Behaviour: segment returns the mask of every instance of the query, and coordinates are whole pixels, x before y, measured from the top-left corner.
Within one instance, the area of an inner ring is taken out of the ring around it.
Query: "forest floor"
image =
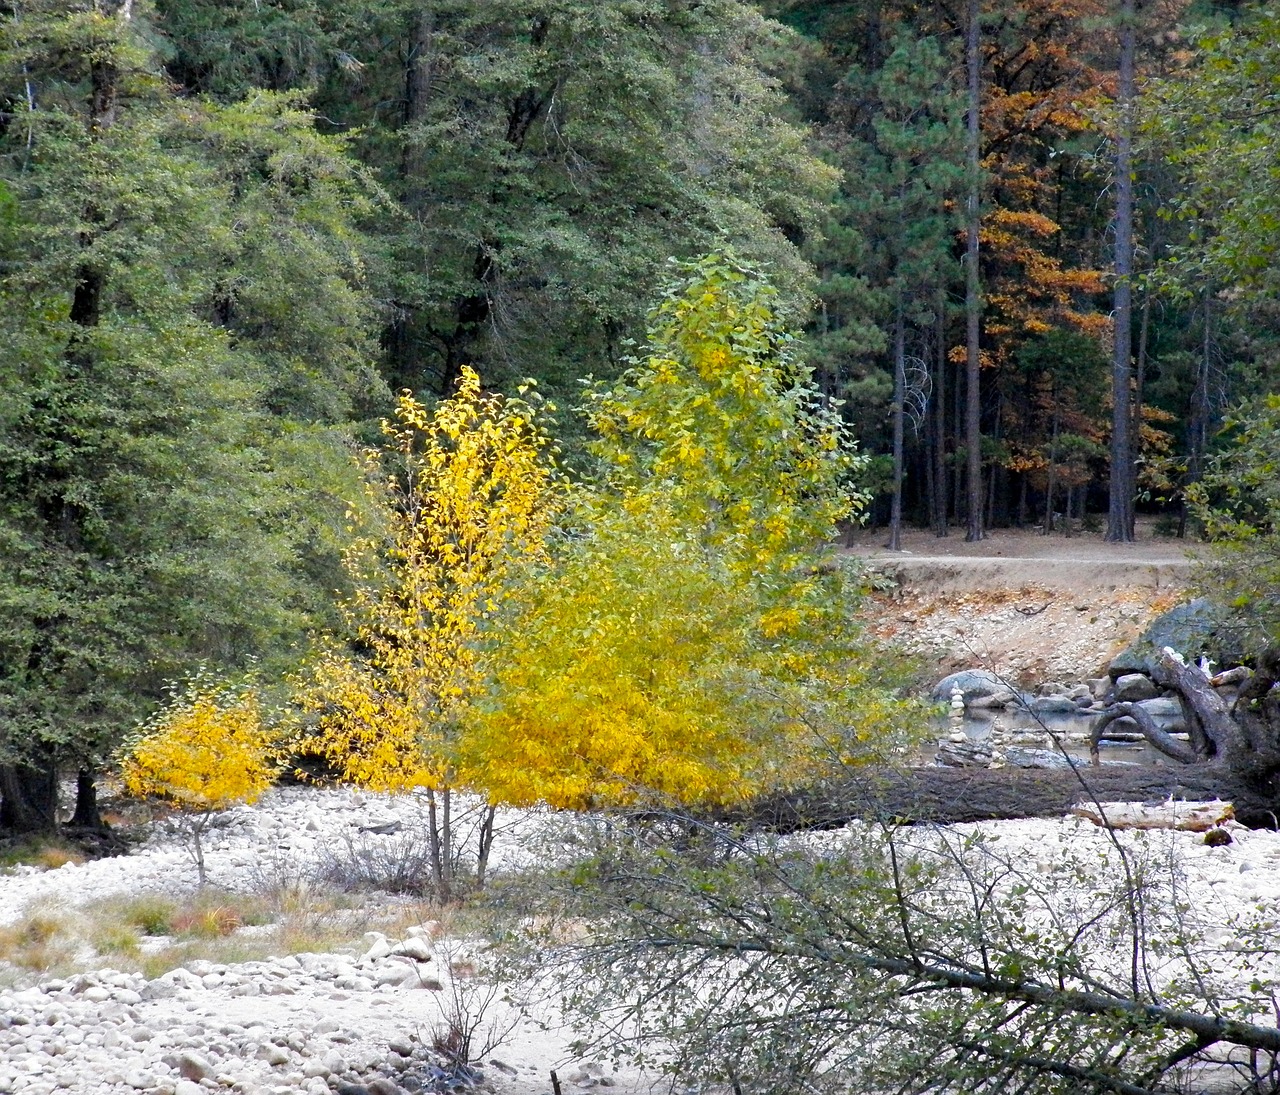
[[[926,530],[903,530],[901,553],[886,550],[887,530],[858,530],[846,542],[845,550],[866,560],[874,570],[894,580],[896,587],[877,596],[872,610],[875,630],[882,638],[926,658],[937,678],[958,668],[989,667],[1030,690],[1045,682],[1072,683],[1103,675],[1111,657],[1138,636],[1152,618],[1188,597],[1195,573],[1195,543],[1155,535],[1152,520],[1139,522],[1136,543],[1106,543],[1099,532],[1044,536],[1034,530],[995,530],[980,542],[966,543],[962,528],[941,539]]]

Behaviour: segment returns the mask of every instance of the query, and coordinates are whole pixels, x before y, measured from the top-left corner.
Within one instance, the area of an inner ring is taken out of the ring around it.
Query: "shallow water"
[[[1032,749],[1057,750],[1059,742],[1070,756],[1089,760],[1088,737],[1095,717],[1094,713],[1034,715],[1021,707],[1000,711],[969,712],[962,718],[940,716],[932,720],[939,745],[948,741],[951,734],[960,729],[971,742],[989,741],[995,733],[1006,744]],[[1144,742],[1134,743],[1103,741],[1099,751],[1101,763],[1152,764],[1168,760]],[[922,750],[924,763],[932,763],[936,747]]]

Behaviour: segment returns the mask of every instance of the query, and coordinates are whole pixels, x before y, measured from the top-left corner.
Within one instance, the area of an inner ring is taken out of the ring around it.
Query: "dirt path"
[[[1070,683],[1101,675],[1111,656],[1138,636],[1149,620],[1186,597],[1195,564],[1184,542],[1154,536],[1149,523],[1142,523],[1136,544],[1106,544],[1098,534],[1043,536],[1031,531],[997,530],[979,543],[965,543],[962,529],[941,540],[927,531],[911,530],[903,535],[903,553],[885,551],[886,530],[859,531],[847,548],[898,583],[898,589],[877,599],[876,626],[879,635],[925,657],[938,677],[956,668],[988,667],[1030,688],[1047,681]]]

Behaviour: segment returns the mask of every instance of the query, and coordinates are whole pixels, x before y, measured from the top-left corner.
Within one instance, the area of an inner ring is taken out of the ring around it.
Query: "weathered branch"
[[[1138,1027],[1185,1031],[1209,1045],[1224,1042],[1251,1049],[1280,1053],[1280,1028],[1260,1026],[1218,1016],[1211,1016],[1115,996],[1061,988],[1030,980],[1014,980],[977,972],[922,962],[918,956],[904,957],[865,951],[854,955],[844,950],[839,955],[840,962],[861,970],[909,978],[914,982],[927,981],[942,987],[1031,1004],[1084,1015],[1122,1017]],[[769,956],[836,961],[835,953],[784,945],[768,940],[668,938],[646,940],[645,945],[659,949],[693,946],[703,950],[739,955],[755,953]]]
[[[1113,722],[1127,717],[1137,724],[1143,738],[1157,750],[1182,764],[1191,764],[1201,759],[1192,747],[1174,738],[1168,733],[1158,727],[1150,713],[1137,703],[1123,702],[1110,705],[1097,719],[1090,733],[1090,755],[1094,764],[1099,765],[1099,745],[1105,729]]]
[[[1169,647],[1164,647],[1156,657],[1152,669],[1153,679],[1163,687],[1174,690],[1185,702],[1194,721],[1212,746],[1215,757],[1224,757],[1242,747],[1242,734],[1226,703],[1213,688],[1209,678],[1197,665],[1185,662],[1180,655]]]

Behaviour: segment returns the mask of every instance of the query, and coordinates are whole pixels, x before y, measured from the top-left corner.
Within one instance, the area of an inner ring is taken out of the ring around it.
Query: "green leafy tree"
[[[162,685],[204,662],[232,668],[254,655],[281,657],[324,615],[337,572],[342,497],[353,480],[344,423],[381,390],[365,367],[370,312],[352,218],[372,207],[366,187],[338,141],[320,137],[296,97],[260,95],[227,107],[173,97],[147,47],[146,9],[131,5],[34,3],[0,24],[0,82],[10,102],[22,105],[0,129],[0,182],[7,197],[0,236],[0,368],[7,379],[0,407],[0,743],[0,824],[26,829],[53,825],[57,769],[65,765],[90,771],[161,694]],[[85,778],[83,822],[93,822],[92,781]]]
[[[496,387],[530,374],[565,391],[584,373],[616,374],[628,339],[639,333],[667,255],[703,253],[727,240],[757,261],[768,262],[795,302],[805,299],[809,275],[793,242],[813,233],[833,175],[809,151],[804,130],[789,123],[771,64],[792,46],[788,33],[739,0],[690,5],[586,0],[348,4],[263,1],[249,8],[208,0],[162,0],[160,25],[172,43],[170,70],[191,89],[234,100],[253,88],[316,88],[316,109],[341,127],[358,127],[360,155],[398,200],[405,215],[379,224],[383,261],[377,267],[389,306],[385,344],[389,380],[395,386],[449,393],[463,365],[472,364]]]
[[[1171,195],[1171,211],[1192,225],[1190,238],[1171,249],[1170,271],[1190,290],[1206,279],[1230,284],[1252,296],[1275,298],[1279,292],[1276,257],[1280,249],[1280,196],[1273,168],[1278,123],[1273,103],[1280,88],[1280,16],[1264,6],[1249,11],[1230,28],[1203,37],[1190,70],[1157,84],[1146,117],[1149,138],[1165,149],[1180,175],[1185,188]]]
[[[1188,489],[1192,507],[1216,549],[1205,586],[1230,607],[1237,626],[1243,629],[1241,648],[1256,656],[1271,648],[1280,647],[1280,602],[1276,601],[1280,583],[1280,396],[1272,394],[1245,403],[1228,418],[1218,452],[1210,459],[1203,478]]]

